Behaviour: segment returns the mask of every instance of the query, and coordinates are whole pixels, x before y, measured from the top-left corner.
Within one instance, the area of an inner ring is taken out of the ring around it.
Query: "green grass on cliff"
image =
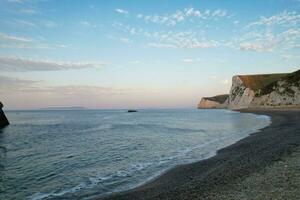
[[[228,99],[229,95],[227,94],[222,94],[224,95],[219,95],[211,97],[205,97],[204,99],[213,101],[218,102],[222,104],[223,103]]]
[[[270,74],[252,75],[243,75],[239,76],[242,80],[245,86],[255,91],[261,90],[262,89],[268,85],[279,80],[280,79],[288,75],[287,73],[283,73],[281,74]]]
[[[300,87],[300,70],[297,71],[289,74],[288,74],[283,77],[282,77],[279,79],[285,81],[287,85],[285,85],[286,89],[286,92],[290,93],[292,96],[294,92],[293,91],[289,89],[289,86],[293,85],[297,87]],[[277,84],[277,81],[273,81],[273,82],[267,85],[261,89],[260,94],[261,95],[263,95],[268,94],[273,91]]]

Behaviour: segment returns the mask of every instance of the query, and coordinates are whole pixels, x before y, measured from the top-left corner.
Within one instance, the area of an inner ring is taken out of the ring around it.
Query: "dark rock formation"
[[[137,112],[137,110],[131,110],[133,109],[126,111],[130,113],[133,112]]]
[[[9,125],[9,123],[2,109],[3,107],[3,105],[0,101],[0,128],[4,127],[8,125]]]

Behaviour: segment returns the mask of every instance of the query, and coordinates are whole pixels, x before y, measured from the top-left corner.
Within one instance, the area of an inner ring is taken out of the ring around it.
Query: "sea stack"
[[[9,123],[2,109],[3,107],[3,105],[0,101],[0,128],[2,128],[8,125],[9,125]]]

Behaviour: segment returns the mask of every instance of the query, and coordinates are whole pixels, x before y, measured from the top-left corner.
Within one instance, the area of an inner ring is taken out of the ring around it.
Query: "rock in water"
[[[126,111],[131,113],[132,112],[137,112],[137,110],[130,110]]]
[[[4,127],[8,125],[9,125],[9,123],[2,109],[3,107],[3,105],[0,101],[0,128]]]

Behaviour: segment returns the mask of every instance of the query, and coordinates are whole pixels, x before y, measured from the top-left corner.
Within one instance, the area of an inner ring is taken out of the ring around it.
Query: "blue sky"
[[[194,107],[202,96],[208,96],[228,92],[231,84],[231,77],[236,74],[290,72],[299,69],[300,53],[300,0],[262,0],[243,1],[231,0],[223,1],[219,0],[171,1],[164,0],[141,1],[135,0],[127,1],[21,0],[0,0],[0,98],[9,109],[57,106],[83,106],[91,108],[111,108]]]

